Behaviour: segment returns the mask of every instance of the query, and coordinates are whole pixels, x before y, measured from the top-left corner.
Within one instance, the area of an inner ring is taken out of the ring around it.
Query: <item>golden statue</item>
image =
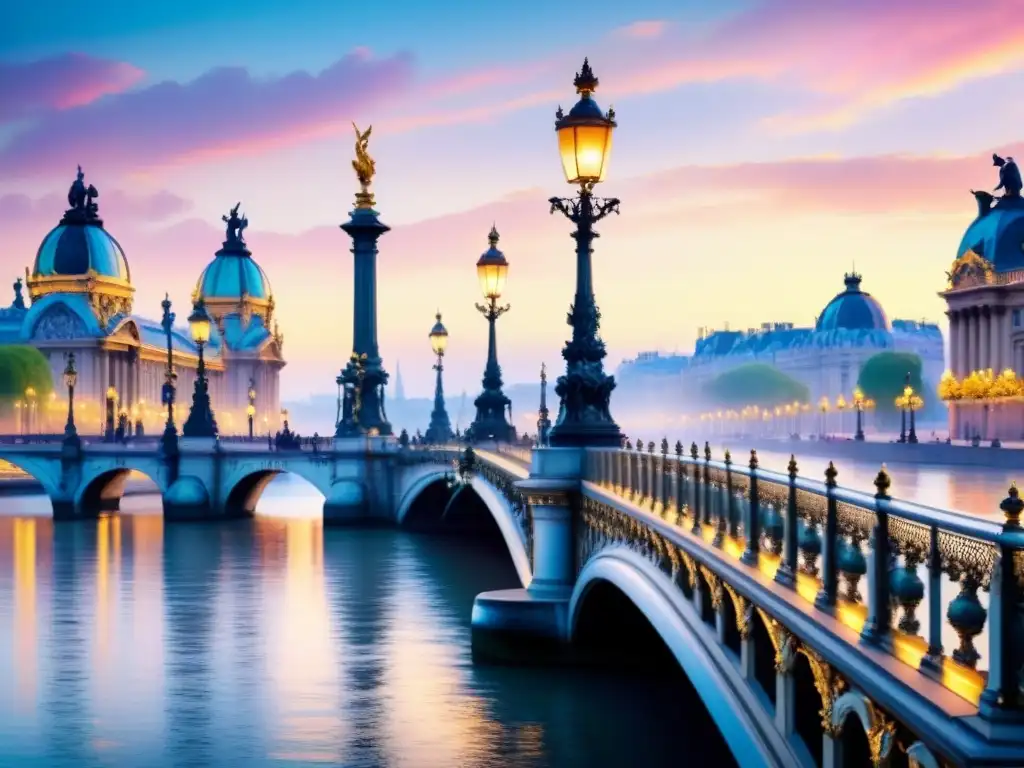
[[[374,203],[373,196],[368,190],[375,172],[375,162],[368,152],[368,144],[372,129],[372,124],[365,132],[361,132],[353,121],[353,126],[356,136],[356,142],[355,147],[356,159],[351,162],[361,186],[361,192],[357,194],[357,208],[371,208]]]

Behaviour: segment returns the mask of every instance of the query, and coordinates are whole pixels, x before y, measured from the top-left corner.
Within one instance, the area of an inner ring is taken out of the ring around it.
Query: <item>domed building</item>
[[[889,320],[880,303],[861,288],[862,276],[853,272],[844,276],[844,289],[825,305],[812,327],[800,328],[789,322],[773,322],[743,331],[699,328],[694,353],[691,357],[658,358],[663,369],[681,382],[679,407],[700,409],[703,386],[726,371],[751,363],[769,364],[806,385],[814,402],[826,396],[832,402],[839,394],[850,400],[862,366],[871,356],[884,351],[905,351],[921,356],[924,380],[934,387],[940,380],[944,365],[943,340],[937,324],[908,320]],[[635,361],[624,362],[616,375],[631,381],[650,368],[646,353]],[[644,386],[655,384],[648,373]]]
[[[986,192],[973,192],[977,205],[977,215],[967,228],[948,273],[946,289],[939,294],[946,300],[950,327],[950,370],[957,379],[967,378],[972,372],[992,369],[996,375],[1007,369],[1013,370],[1018,378],[1024,374],[1024,201],[1021,196],[1021,176],[1013,158],[1004,159],[994,155],[993,164],[999,167],[999,188],[1005,191],[1000,199]],[[955,439],[1021,439],[1024,434],[1024,408],[1016,401],[1000,402],[998,416],[989,413],[990,403],[983,401],[954,401],[949,403],[950,435]]]
[[[48,358],[58,391],[69,352],[74,352],[77,368],[76,411],[82,435],[101,428],[107,392],[113,387],[120,408],[148,429],[161,428],[167,413],[161,403],[162,387],[166,379],[168,336],[160,321],[133,314],[134,289],[127,254],[99,217],[97,188],[85,184],[81,168],[68,194],[69,207],[56,227],[42,239],[31,269],[24,270],[30,304],[25,301],[21,279],[15,282],[15,299],[10,308],[0,310],[0,344],[26,344],[36,347]],[[283,361],[283,339],[273,319],[274,302],[267,276],[253,260],[241,234],[248,222],[237,216],[238,206],[228,218],[228,239],[201,276],[192,298],[204,298],[215,325],[204,351],[212,401],[222,433],[246,432],[250,381],[256,394],[257,430],[276,429],[280,414],[278,380]],[[180,323],[169,333],[177,387],[178,427],[188,414],[198,362],[198,351],[184,322],[192,306],[180,301],[174,308]]]
[[[884,351],[906,351],[922,358],[924,380],[937,387],[944,365],[942,333],[936,324],[907,320],[890,321],[880,303],[861,287],[862,275],[855,273],[844,274],[844,288],[825,305],[811,328],[798,328],[792,323],[764,323],[760,328],[743,331],[715,331],[703,329],[699,332],[694,355],[684,376],[687,384],[698,388],[727,370],[749,363],[768,363],[806,385],[814,402],[825,396],[833,401],[839,394],[850,400],[862,366],[872,356]]]

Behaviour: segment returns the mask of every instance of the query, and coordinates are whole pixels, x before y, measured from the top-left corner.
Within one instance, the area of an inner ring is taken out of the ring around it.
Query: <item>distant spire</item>
[[[404,387],[400,367],[400,362],[396,361],[396,369],[393,400],[402,401],[405,399]]]

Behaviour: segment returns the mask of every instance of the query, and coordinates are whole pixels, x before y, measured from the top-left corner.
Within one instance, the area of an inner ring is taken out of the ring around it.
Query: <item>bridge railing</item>
[[[892,651],[898,658],[943,681],[948,687],[988,712],[1024,708],[1022,684],[1024,606],[1024,532],[1019,521],[1024,504],[1014,486],[1000,506],[1006,518],[1005,524],[898,500],[889,495],[891,481],[883,466],[875,481],[875,496],[837,486],[837,469],[830,463],[822,483],[798,476],[796,461],[791,459],[788,475],[759,468],[755,450],[743,464],[733,462],[727,451],[723,461],[713,461],[707,445],[700,456],[695,443],[686,456],[678,442],[672,457],[664,440],[659,455],[651,442],[641,450],[589,449],[585,479],[704,539],[705,545],[725,550],[745,564],[770,573],[775,582],[797,591],[818,609],[836,617],[860,633],[863,642]],[[943,637],[955,634],[954,649],[947,655]],[[980,635],[988,641],[985,657],[975,644]],[[959,592],[950,597],[942,587],[956,583]]]

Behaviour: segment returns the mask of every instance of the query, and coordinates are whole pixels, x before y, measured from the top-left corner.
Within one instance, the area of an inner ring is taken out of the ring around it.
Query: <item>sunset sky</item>
[[[159,301],[168,290],[181,318],[196,278],[224,239],[220,216],[239,200],[249,219],[247,241],[272,282],[289,362],[281,381],[285,398],[333,390],[335,373],[351,348],[352,255],[342,230],[356,192],[351,121],[374,127],[369,149],[378,163],[374,189],[381,218],[395,229],[380,241],[378,301],[381,351],[390,372],[400,360],[407,394],[426,395],[433,389],[428,333],[438,307],[451,334],[447,371],[449,391],[478,390],[486,348],[486,323],[472,307],[480,298],[474,267],[493,221],[511,267],[505,298],[513,309],[499,321],[499,354],[507,383],[533,380],[542,361],[558,371],[575,268],[569,222],[548,213],[547,197],[571,194],[561,174],[553,126],[555,108],[574,104],[573,75],[587,55],[600,81],[598,104],[615,107],[619,124],[608,178],[598,193],[622,198],[622,215],[602,222],[595,252],[596,287],[611,368],[642,350],[691,352],[698,326],[745,328],[768,320],[810,324],[854,263],[891,317],[943,319],[939,291],[964,229],[976,213],[969,189],[991,189],[998,181],[989,154],[1024,155],[1024,18],[1018,0],[717,0],[556,3],[413,2],[352,3],[324,0],[141,3],[130,0],[17,3],[0,27],[0,275],[20,276],[46,232],[59,221],[77,163],[100,191],[100,213],[129,256],[138,314],[159,315]]]

